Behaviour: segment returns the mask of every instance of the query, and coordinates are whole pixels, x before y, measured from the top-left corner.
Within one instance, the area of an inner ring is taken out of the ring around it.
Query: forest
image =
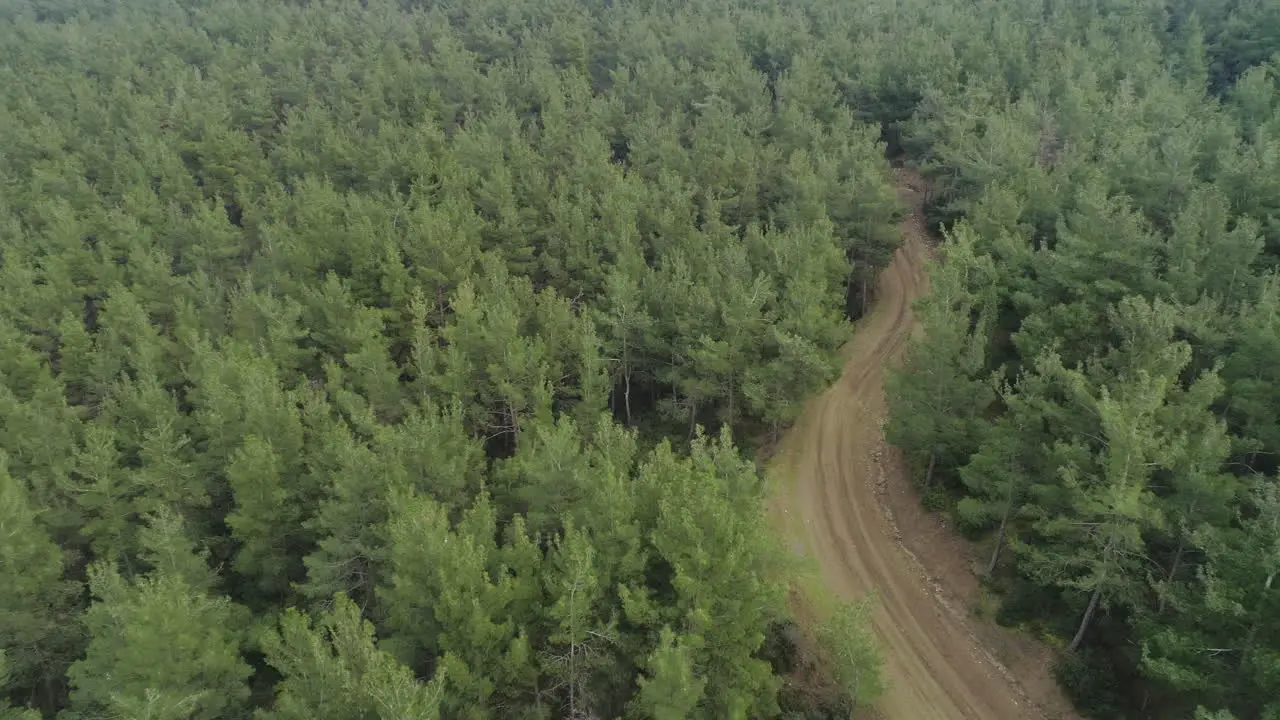
[[[1280,5],[1273,2],[1011,2],[914,15],[916,33],[971,39],[981,48],[949,69],[916,56],[893,106],[901,144],[935,182],[930,218],[945,236],[931,294],[920,306],[926,331],[888,387],[891,416],[887,437],[906,453],[926,503],[947,514],[983,548],[985,583],[998,600],[997,621],[1035,633],[1062,649],[1056,674],[1083,713],[1100,718],[1280,719],[1280,290]]]
[[[1280,5],[1259,0],[423,0],[0,0],[0,635],[0,719],[191,719],[847,717],[882,685],[858,604],[836,604],[811,628],[789,599],[796,570],[761,509],[769,488],[757,458],[837,374],[844,345],[899,241],[891,163],[917,166],[931,184],[930,219],[942,241],[921,337],[891,381],[888,435],[912,463],[924,499],[984,547],[998,619],[1060,645],[1059,679],[1083,712],[1095,717],[1280,719],[1280,135]]]
[[[791,421],[803,400],[832,379],[853,308],[896,244],[898,205],[877,126],[851,111],[841,76],[812,45],[813,19],[799,9],[718,3],[440,2],[19,1],[0,3],[0,338],[0,643],[6,671],[0,688],[15,718],[341,718],[764,717],[845,708],[874,694],[875,658],[851,604],[808,633],[837,672],[824,686],[792,690],[799,640],[786,598],[789,570],[760,510],[765,484],[751,453]]]

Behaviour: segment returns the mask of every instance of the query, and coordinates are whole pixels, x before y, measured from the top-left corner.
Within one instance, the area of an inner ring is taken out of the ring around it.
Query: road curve
[[[997,720],[1041,717],[969,632],[967,619],[938,600],[926,585],[922,571],[898,541],[893,524],[877,492],[877,483],[910,482],[898,465],[881,465],[884,369],[899,356],[916,326],[911,304],[928,290],[926,233],[921,211],[922,195],[918,177],[900,171],[899,191],[911,211],[902,223],[903,243],[879,278],[877,299],[870,313],[857,323],[855,335],[843,351],[846,360],[841,378],[822,395],[810,401],[798,422],[783,440],[772,468],[782,480],[774,498],[773,515],[797,550],[813,556],[826,586],[840,597],[857,599],[874,592],[875,600],[871,620],[885,660],[884,676],[889,686],[876,707],[887,720]]]

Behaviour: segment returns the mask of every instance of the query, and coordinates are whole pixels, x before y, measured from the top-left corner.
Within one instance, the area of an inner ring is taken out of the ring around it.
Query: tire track
[[[885,677],[889,686],[877,708],[889,720],[972,720],[1042,718],[970,631],[967,619],[933,594],[918,563],[897,539],[896,531],[877,491],[880,482],[910,482],[899,466],[881,464],[884,369],[899,358],[916,326],[911,304],[929,289],[925,263],[928,252],[918,179],[903,172],[899,177],[900,192],[912,211],[902,222],[903,243],[879,278],[877,300],[844,350],[845,365],[841,377],[824,393],[810,402],[798,422],[784,439],[774,464],[787,480],[774,499],[775,516],[794,544],[816,560],[825,584],[840,597],[859,598],[874,592],[876,599],[870,620],[885,659]]]

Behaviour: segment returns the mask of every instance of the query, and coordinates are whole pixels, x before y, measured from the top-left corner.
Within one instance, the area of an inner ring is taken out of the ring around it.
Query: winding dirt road
[[[899,173],[900,192],[911,211],[902,224],[903,244],[879,279],[878,298],[871,312],[859,322],[853,339],[844,349],[846,361],[841,379],[808,405],[799,421],[784,438],[773,466],[783,477],[774,499],[773,515],[797,551],[815,559],[825,585],[840,597],[856,599],[874,593],[873,628],[885,658],[884,676],[889,686],[876,708],[889,720],[945,720],[1042,718],[1015,682],[974,636],[968,619],[930,587],[918,562],[900,543],[896,526],[881,496],[884,482],[909,482],[899,466],[887,468],[883,461],[884,368],[898,358],[916,327],[911,303],[928,290],[926,233],[921,213],[922,194],[919,180],[907,173]]]

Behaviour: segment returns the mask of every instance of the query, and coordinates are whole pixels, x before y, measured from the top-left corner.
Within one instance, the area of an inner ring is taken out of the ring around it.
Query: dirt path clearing
[[[885,367],[899,357],[915,326],[912,301],[928,291],[926,230],[920,210],[922,195],[918,178],[904,172],[899,175],[900,192],[912,211],[902,223],[903,244],[879,279],[878,300],[844,350],[846,362],[841,378],[820,397],[813,399],[783,441],[773,464],[781,483],[774,499],[773,516],[797,551],[813,557],[827,587],[844,598],[859,598],[872,591],[876,598],[872,622],[886,660],[885,677],[890,686],[877,707],[888,720],[1037,719],[1044,717],[1012,677],[976,639],[965,611],[930,584],[926,571],[903,546],[884,496],[886,487],[911,486],[895,454],[884,452],[882,427],[885,411],[882,385]]]

